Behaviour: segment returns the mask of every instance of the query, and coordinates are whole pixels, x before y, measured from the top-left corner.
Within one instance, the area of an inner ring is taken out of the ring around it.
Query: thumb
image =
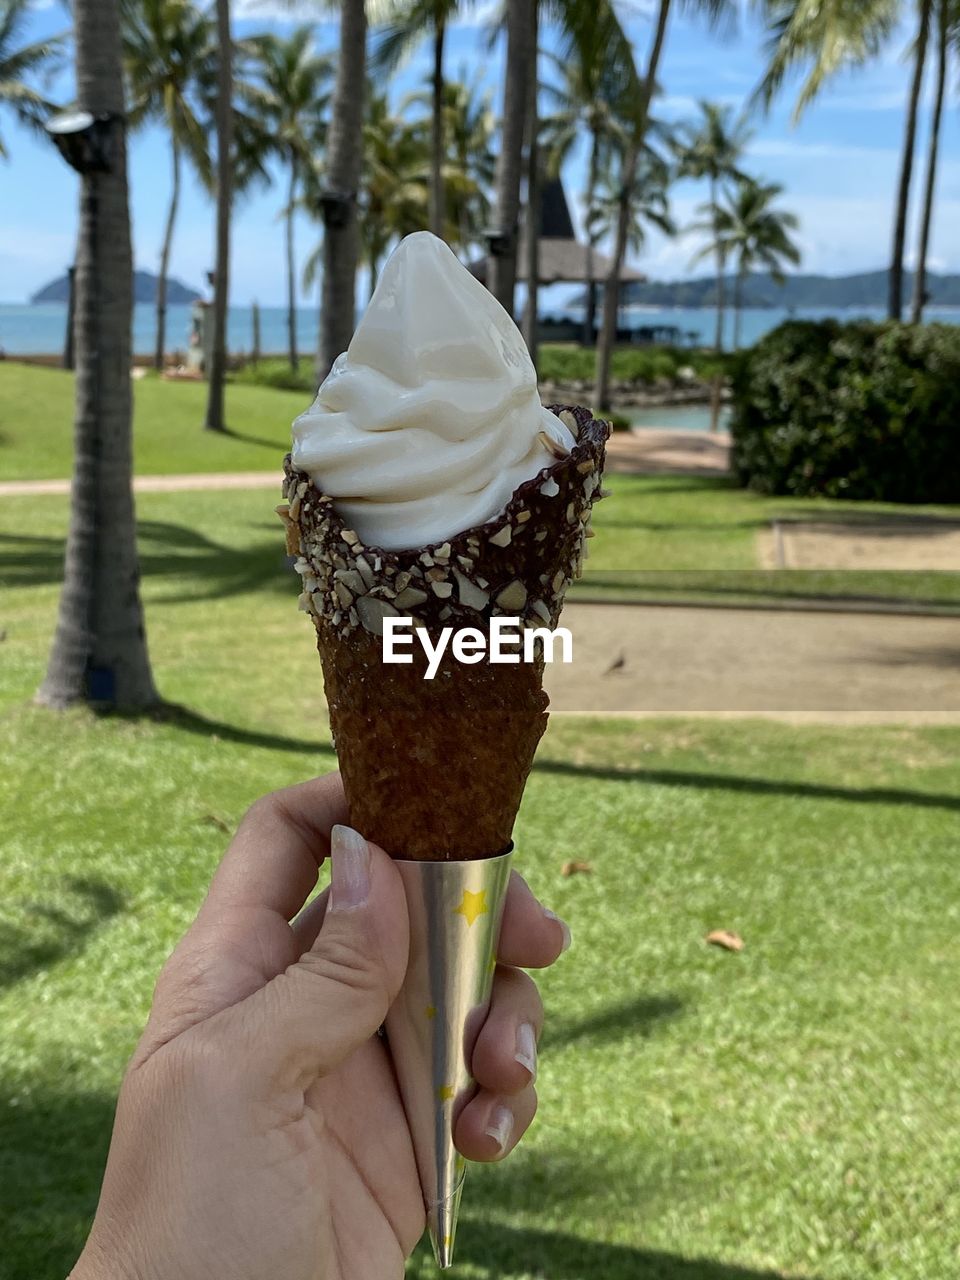
[[[327,1075],[378,1030],[401,985],[406,970],[409,934],[406,901],[400,876],[388,855],[347,826],[334,826],[331,835],[331,893],[321,929],[312,947],[295,963],[244,1002],[243,1013],[250,1018],[249,1039],[268,1079],[299,1083]]]

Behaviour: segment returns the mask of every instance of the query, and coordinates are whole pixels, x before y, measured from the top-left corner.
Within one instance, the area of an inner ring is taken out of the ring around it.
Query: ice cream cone
[[[409,665],[383,663],[383,619],[408,616],[435,638],[444,627],[476,629],[486,636],[495,617],[519,618],[524,628],[555,628],[567,588],[585,559],[592,504],[598,498],[608,425],[581,408],[555,409],[575,439],[569,452],[550,442],[553,463],[519,486],[500,516],[438,544],[396,552],[362,544],[357,532],[345,526],[333,502],[287,459],[284,489],[288,545],[304,582],[300,605],[315,621],[330,719],[353,826],[399,861],[412,922],[408,977],[387,1022],[388,1037],[416,1150],[429,1227],[440,1265],[450,1264],[463,1169],[452,1140],[455,1117],[470,1095],[469,1061],[489,995],[514,823],[537,744],[546,726],[548,700],[542,688],[543,655],[531,662],[462,664],[447,654],[433,679],[425,679],[427,658],[414,644]]]
[[[542,662],[463,665],[447,655],[434,679],[424,680],[427,661],[415,644],[410,665],[386,665],[381,654],[384,617],[407,616],[434,635],[445,627],[474,627],[487,634],[492,616],[519,617],[526,627],[554,628],[568,587],[585,558],[592,504],[598,497],[608,426],[583,409],[557,409],[577,437],[574,449],[519,487],[500,517],[439,544],[395,553],[362,545],[356,533],[343,525],[332,502],[287,461],[285,487],[288,544],[303,578],[301,605],[315,621],[331,725],[354,827],[395,857],[417,860],[462,860],[497,855],[508,846],[526,779],[547,721]]]

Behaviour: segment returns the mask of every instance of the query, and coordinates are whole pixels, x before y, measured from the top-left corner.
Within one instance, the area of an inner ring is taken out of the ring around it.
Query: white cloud
[[[896,148],[874,148],[856,145],[813,142],[803,142],[780,138],[760,138],[751,142],[747,149],[749,154],[758,157],[793,160],[864,161],[881,161],[888,164],[898,156]]]

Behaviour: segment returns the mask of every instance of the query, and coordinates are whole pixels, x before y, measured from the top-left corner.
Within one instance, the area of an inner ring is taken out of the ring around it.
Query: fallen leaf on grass
[[[201,821],[215,827],[222,832],[226,834],[230,834],[230,827],[225,820],[214,814],[208,813],[201,818]]]
[[[562,865],[561,874],[565,877],[569,877],[578,874],[592,874],[593,868],[590,863],[582,860],[568,860]]]
[[[721,929],[712,931],[706,935],[705,940],[707,944],[714,945],[729,951],[739,952],[743,950],[745,945],[743,939],[735,932]]]

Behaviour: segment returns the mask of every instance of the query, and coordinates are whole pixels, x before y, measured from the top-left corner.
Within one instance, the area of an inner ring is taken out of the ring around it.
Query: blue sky
[[[904,30],[875,65],[835,80],[795,127],[791,121],[795,85],[790,85],[768,117],[757,117],[746,168],[784,186],[783,205],[799,215],[804,270],[836,274],[881,268],[887,260],[909,70],[902,57],[910,34]],[[72,257],[76,220],[77,181],[52,148],[5,116],[0,121],[11,159],[0,165],[0,301],[21,301],[64,268]],[[701,97],[742,105],[750,95],[761,72],[764,34],[748,13],[734,33],[720,36],[683,12],[672,20],[662,63],[659,115],[676,120],[692,116]],[[277,216],[283,188],[279,185],[242,203],[233,225],[232,302],[243,306],[255,297],[264,305],[281,304],[284,294],[282,233]],[[170,183],[169,148],[163,133],[151,128],[132,137],[130,152],[130,177],[136,265],[156,270]],[[935,270],[960,270],[960,122],[954,102],[946,111],[932,256]],[[172,254],[172,274],[199,288],[213,259],[214,210],[208,197],[187,181]],[[448,74],[480,67],[498,102],[502,51],[487,55],[481,25],[493,5],[475,5],[471,21],[455,28],[449,41]],[[687,276],[698,243],[691,235],[672,240],[652,235],[640,264],[651,278]],[[238,34],[288,25],[294,20],[271,7],[271,0],[246,0],[236,7]],[[674,187],[673,213],[680,226],[691,221],[705,193],[696,183],[683,182]],[[650,28],[644,4],[632,4],[621,11],[644,59]],[[428,64],[425,48],[396,77],[398,97],[422,81]],[[574,215],[584,181],[583,149],[572,157],[564,176]],[[63,29],[63,9],[49,6],[34,14],[32,37]],[[298,257],[303,260],[316,243],[316,230],[305,217],[298,221]],[[325,21],[316,27],[319,46],[333,47],[337,28]],[[69,79],[57,83],[58,96],[69,97]],[[914,187],[914,214],[919,205],[920,181]],[[926,133],[922,131],[919,155],[924,156]],[[298,18],[311,15],[305,5]]]

